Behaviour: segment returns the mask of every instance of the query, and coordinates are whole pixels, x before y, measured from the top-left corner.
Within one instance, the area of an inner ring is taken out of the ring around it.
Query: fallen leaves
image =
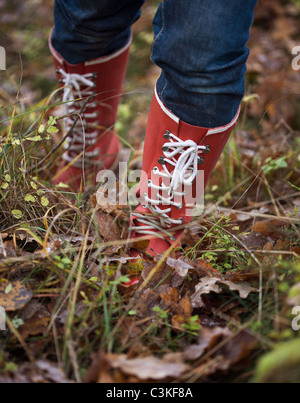
[[[72,382],[67,379],[63,372],[59,367],[48,361],[43,360],[39,360],[34,363],[27,363],[23,365],[14,372],[12,376],[8,374],[0,377],[0,383],[7,383],[36,384],[68,384]]]
[[[108,355],[106,357],[109,363],[113,369],[119,369],[126,375],[134,376],[138,379],[143,381],[150,380],[155,380],[176,379],[180,378],[182,374],[188,370],[189,366],[183,363],[171,362],[166,361],[152,356],[148,357],[129,359],[126,356]]]
[[[190,369],[191,369],[189,365],[183,362],[178,362],[175,360],[162,359],[152,356],[131,359],[124,355],[117,355],[100,353],[99,355],[95,355],[93,363],[84,380],[89,383],[112,383],[118,381],[129,383],[157,381],[170,381],[176,379],[180,379],[182,375]]]
[[[0,304],[7,312],[11,312],[16,311],[21,309],[28,304],[32,297],[32,293],[25,287],[21,281],[10,282],[2,281],[0,284]]]
[[[93,357],[93,362],[85,377],[85,381],[89,383],[110,383],[121,382],[130,383],[159,381],[160,382],[169,382],[174,379],[185,382],[191,379],[198,381],[219,372],[225,373],[233,366],[248,358],[254,350],[257,343],[256,338],[249,333],[242,331],[235,333],[227,328],[221,328],[217,327],[213,329],[202,329],[199,334],[198,343],[188,346],[181,352],[167,354],[160,358],[156,357],[152,355],[143,357],[131,358],[126,355],[106,354],[101,352]]]
[[[223,280],[216,278],[204,277],[206,278],[201,279],[199,284],[196,287],[196,291],[191,297],[192,308],[200,308],[206,306],[202,299],[203,295],[206,295],[212,293],[218,294],[222,293],[223,289],[221,285],[226,286],[232,291],[237,291],[242,299],[246,299],[251,292],[258,292],[258,290],[252,287],[245,283],[239,284],[234,283],[229,281]]]

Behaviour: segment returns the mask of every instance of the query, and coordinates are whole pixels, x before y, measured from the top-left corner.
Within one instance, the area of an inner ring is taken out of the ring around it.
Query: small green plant
[[[287,161],[287,156],[285,156],[277,159],[273,159],[270,157],[266,159],[265,163],[262,167],[262,169],[265,175],[267,175],[272,172],[274,171],[278,171],[280,169],[287,168],[288,166],[286,159]]]
[[[190,333],[196,336],[197,336],[202,327],[201,327],[198,314],[192,317],[187,319],[187,323],[185,323],[181,326],[185,329]]]

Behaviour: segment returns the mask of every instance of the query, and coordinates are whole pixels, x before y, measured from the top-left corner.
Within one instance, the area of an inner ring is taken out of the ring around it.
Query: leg
[[[240,103],[244,95],[244,76],[246,69],[246,62],[249,52],[246,45],[253,16],[256,0],[230,0],[226,1],[216,0],[164,0],[160,6],[154,22],[155,38],[152,50],[152,60],[163,69],[158,81],[150,112],[145,142],[143,170],[146,174],[141,180],[139,186],[140,204],[132,216],[132,237],[149,235],[150,241],[148,251],[153,254],[165,252],[174,241],[181,241],[184,226],[192,220],[192,208],[203,193],[215,166],[234,128],[238,116]]]
[[[140,10],[145,0],[56,0],[55,5],[55,28],[53,33],[52,42],[55,49],[60,54],[71,64],[78,64],[93,59],[111,54],[119,50],[128,42],[130,35],[130,26],[140,17]]]
[[[218,0],[165,0],[160,6],[154,22],[154,28],[156,37],[153,45],[152,60],[162,68],[163,72],[157,84],[158,94],[166,106],[176,115],[186,122],[194,125],[211,128],[224,125],[230,122],[236,114],[245,91],[244,78],[246,70],[246,63],[249,53],[247,42],[249,38],[249,30],[252,24],[254,16],[254,10],[257,0],[228,0],[224,1]]]
[[[63,99],[65,103],[66,129],[68,133],[73,126],[71,135],[67,138],[66,149],[61,166],[53,180],[53,184],[66,183],[75,191],[79,190],[81,185],[89,176],[95,182],[98,171],[102,169],[113,169],[117,163],[120,149],[120,143],[113,130],[122,93],[123,82],[125,77],[131,39],[131,24],[140,16],[140,8],[145,0],[56,0],[55,13],[55,26],[50,39],[50,47],[61,87],[64,88]],[[82,104],[80,100],[92,97],[74,128],[74,120],[80,111]]]

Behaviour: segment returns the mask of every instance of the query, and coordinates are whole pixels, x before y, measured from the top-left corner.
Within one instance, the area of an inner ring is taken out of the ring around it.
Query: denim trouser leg
[[[249,38],[249,32],[254,16],[254,10],[257,0],[165,0],[160,6],[154,21],[155,39],[152,50],[152,60],[164,70],[157,84],[158,93],[165,105],[176,115],[188,124],[211,128],[228,124],[235,116],[245,92],[245,82],[246,62],[249,55],[249,51],[246,44]]]
[[[141,16],[141,8],[145,0],[56,0],[54,13],[55,21],[55,26],[52,38],[52,43],[56,51],[60,53],[70,64],[78,64],[96,58],[111,54],[125,46],[129,39],[131,34],[131,25]]]
[[[237,112],[245,91],[245,81],[246,63],[249,53],[247,46],[249,32],[254,16],[254,10],[257,0],[165,0],[160,3],[154,22],[155,38],[152,49],[152,60],[163,69],[157,84],[158,93],[166,107],[186,123],[209,128],[225,125],[232,121]],[[56,0],[55,11],[55,28],[53,38],[53,46],[70,63],[75,64],[112,53],[125,45],[129,38],[131,25],[140,17],[140,9],[145,0]]]

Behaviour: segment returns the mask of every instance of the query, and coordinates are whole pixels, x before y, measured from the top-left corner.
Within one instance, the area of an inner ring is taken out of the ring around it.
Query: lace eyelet
[[[179,209],[177,210],[182,210],[183,206],[183,204],[181,201],[180,206],[176,207]]]
[[[170,140],[171,140],[171,135],[170,137],[171,133],[171,132],[167,130],[164,135],[164,138]]]
[[[158,161],[159,164],[162,165],[166,165],[166,161],[165,163],[164,157],[160,157]]]
[[[148,180],[148,187],[151,188],[152,182],[151,180]]]
[[[205,154],[209,154],[211,151],[211,147],[208,145],[207,145],[205,150],[203,150],[204,155]]]
[[[162,146],[162,151],[165,152],[169,152],[170,148],[165,146],[163,148]]]
[[[200,165],[204,164],[205,161],[204,158],[199,156],[198,160],[198,164]]]
[[[156,165],[153,169],[153,172],[155,175],[159,173],[159,169]]]

